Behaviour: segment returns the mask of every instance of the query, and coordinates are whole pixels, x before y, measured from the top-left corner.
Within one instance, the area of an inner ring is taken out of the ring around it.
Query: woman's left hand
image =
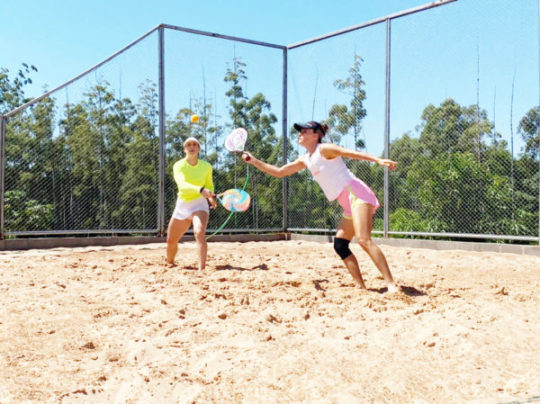
[[[396,168],[397,162],[387,159],[379,159],[378,162],[378,164],[384,167],[388,167],[390,170],[394,170]]]

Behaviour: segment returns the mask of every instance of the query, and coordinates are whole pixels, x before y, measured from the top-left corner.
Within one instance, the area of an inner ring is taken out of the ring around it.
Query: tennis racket
[[[248,209],[250,205],[251,199],[250,195],[244,190],[240,189],[229,189],[217,195],[216,196],[218,200],[226,210],[233,212],[244,212]]]
[[[235,152],[244,152],[245,145],[247,141],[248,133],[245,128],[236,128],[229,133],[225,140],[225,147],[228,151]],[[250,160],[250,156],[246,156],[246,161]]]

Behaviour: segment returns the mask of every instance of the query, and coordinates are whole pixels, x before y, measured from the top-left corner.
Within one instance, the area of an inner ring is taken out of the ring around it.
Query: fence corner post
[[[159,174],[159,181],[157,215],[157,219],[158,235],[162,238],[165,234],[165,93],[164,60],[164,27],[159,26],[158,31],[158,77],[159,83],[158,87],[159,109]]]
[[[4,212],[5,180],[5,146],[6,144],[5,139],[6,135],[7,119],[5,115],[0,115],[0,240],[3,240],[5,231],[4,226]]]
[[[390,89],[391,67],[391,20],[389,17],[386,21],[386,72],[385,95],[385,139],[384,158],[388,159],[390,156]],[[384,238],[388,238],[389,226],[389,168],[384,168],[384,216],[383,220],[384,224]]]
[[[288,67],[288,48],[283,48],[283,76],[282,81],[282,121],[283,143],[283,165],[287,164],[288,156],[287,157],[288,145],[288,140],[287,107],[287,86],[288,77],[287,73]],[[285,176],[282,181],[282,197],[283,201],[282,218],[282,224],[283,232],[286,233],[288,229],[288,180]]]

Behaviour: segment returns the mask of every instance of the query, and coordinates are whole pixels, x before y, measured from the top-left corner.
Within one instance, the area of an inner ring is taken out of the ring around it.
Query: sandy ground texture
[[[357,245],[352,247],[361,264],[368,291],[359,290],[330,245],[303,241],[279,241],[275,242],[209,243],[209,267],[204,271],[196,271],[196,249],[193,241],[180,244],[178,269],[164,267],[165,244],[133,246],[0,252],[0,403],[414,403],[496,403],[540,401],[540,256],[432,250],[382,246],[397,281],[403,286],[403,294],[387,294],[382,277]]]

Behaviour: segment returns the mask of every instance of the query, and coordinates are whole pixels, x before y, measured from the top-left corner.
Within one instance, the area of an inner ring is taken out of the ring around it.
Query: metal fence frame
[[[7,119],[5,115],[0,115],[0,239],[4,239],[4,206],[5,184],[4,185],[5,178],[5,143],[6,133]]]
[[[386,63],[385,76],[386,80],[385,87],[385,126],[384,133],[385,139],[384,158],[389,158],[390,144],[390,110],[391,94],[390,90],[391,72],[391,24],[392,20],[458,1],[459,0],[441,0],[406,10],[360,24],[311,39],[297,43],[288,46],[288,50],[293,49],[357,30],[371,26],[384,23],[386,24]],[[385,168],[384,177],[384,206],[383,231],[372,231],[376,234],[380,234],[387,239],[389,235],[401,236],[430,237],[502,240],[509,240],[525,242],[536,242],[540,245],[540,205],[539,211],[538,236],[522,236],[504,235],[484,234],[450,233],[409,232],[389,231],[389,171]],[[334,233],[337,229],[311,228],[288,228],[288,231],[297,232],[328,233]],[[539,67],[538,71],[539,75],[539,106],[540,104],[540,0],[538,0],[538,7],[539,13],[538,17],[539,25],[538,49]],[[539,176],[539,200],[540,198],[540,174]],[[539,163],[539,174],[540,172],[540,161]]]
[[[110,56],[77,76],[57,87],[0,116],[0,240],[8,236],[35,236],[58,235],[104,234],[128,234],[139,233],[165,235],[167,223],[165,216],[165,110],[165,34],[166,29],[233,41],[246,43],[254,45],[279,49],[283,51],[282,95],[283,115],[282,121],[283,145],[283,157],[285,162],[287,158],[287,47],[285,46],[238,37],[165,24],[160,24]],[[27,231],[6,232],[4,222],[4,199],[5,187],[4,182],[6,122],[8,118],[37,103],[104,65],[157,31],[158,35],[158,96],[159,122],[158,126],[159,140],[159,166],[158,171],[159,181],[157,208],[157,218],[156,229],[113,229],[99,230],[93,229],[83,230]],[[252,229],[226,229],[230,233],[247,231],[259,233],[281,231],[286,231],[287,225],[287,205],[285,197],[282,212],[282,223],[280,228]],[[286,195],[287,183],[285,178],[282,187],[282,195]],[[215,229],[207,229],[211,231]]]
[[[458,1],[459,0],[440,0],[392,14],[304,41],[285,46],[232,36],[165,24],[160,24],[101,62],[95,65],[72,79],[34,99],[0,116],[0,240],[7,236],[41,236],[55,234],[111,234],[148,233],[163,236],[166,231],[165,204],[165,77],[164,69],[165,63],[165,42],[164,33],[166,29],[180,31],[193,34],[252,44],[259,46],[281,49],[283,53],[282,86],[282,131],[283,147],[282,154],[283,164],[287,164],[288,128],[287,118],[288,64],[288,52],[303,46],[378,24],[386,24],[385,104],[384,131],[385,140],[384,157],[388,158],[390,150],[390,109],[391,95],[390,91],[391,71],[391,26],[392,20]],[[96,70],[119,55],[123,53],[156,31],[158,32],[158,77],[159,127],[159,185],[157,207],[157,221],[155,229],[77,230],[7,232],[4,224],[5,168],[5,150],[7,119],[21,111],[71,84],[87,74]],[[386,238],[392,235],[400,236],[439,237],[478,239],[509,240],[540,243],[540,218],[538,225],[538,236],[521,236],[482,234],[448,233],[404,232],[389,231],[389,173],[386,168],[384,175],[384,231],[374,231]],[[283,212],[281,229],[227,229],[226,232],[251,232],[262,233],[270,231],[327,233],[336,229],[304,228],[289,228],[288,223],[288,183],[286,177],[282,181]],[[538,32],[538,60],[540,65],[540,30]],[[538,20],[540,25],[540,0],[538,0],[539,8]],[[540,197],[540,177],[539,179],[539,199]],[[540,68],[539,69],[539,84],[540,88]]]

